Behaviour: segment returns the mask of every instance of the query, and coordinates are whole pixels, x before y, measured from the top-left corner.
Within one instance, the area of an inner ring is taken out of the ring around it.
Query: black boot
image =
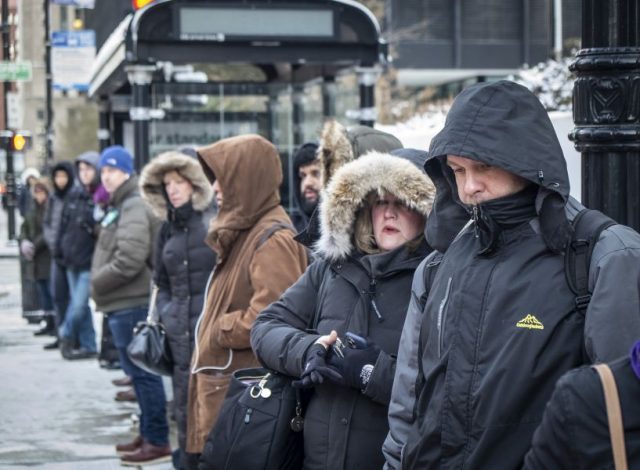
[[[54,342],[44,345],[43,349],[48,350],[53,350],[58,348],[59,346],[59,342],[57,338]]]
[[[48,313],[50,312],[45,312],[45,315],[43,319],[45,321],[45,325],[34,333],[34,336],[53,335],[55,336],[55,328],[54,321],[53,317]]]
[[[72,355],[74,343],[70,339],[62,337],[61,337],[59,341],[59,346],[60,352],[63,358],[66,359],[70,359]]]

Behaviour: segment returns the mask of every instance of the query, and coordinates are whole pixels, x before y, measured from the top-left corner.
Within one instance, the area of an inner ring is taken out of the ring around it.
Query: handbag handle
[[[600,364],[592,366],[600,376],[604,391],[610,436],[615,468],[617,470],[627,470],[628,467],[625,447],[623,423],[618,392],[615,379],[608,365],[604,364]]]
[[[151,294],[146,323],[150,324],[154,324],[159,322],[159,315],[157,311],[156,304],[157,296],[159,289],[158,285],[153,284]]]

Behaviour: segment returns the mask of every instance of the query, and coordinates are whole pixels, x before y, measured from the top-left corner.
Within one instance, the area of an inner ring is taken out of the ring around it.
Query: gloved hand
[[[35,254],[35,245],[30,241],[25,239],[21,241],[20,246],[20,250],[22,254],[26,260],[31,261],[33,258]]]
[[[352,347],[345,347],[341,349],[344,358],[332,352],[327,359],[328,364],[338,371],[343,380],[342,384],[363,391],[366,387],[381,350],[371,339],[366,339],[366,346],[354,348]]]
[[[326,363],[327,349],[322,343],[316,343],[309,348],[307,355],[307,360],[304,371],[300,379],[292,382],[292,385],[297,388],[310,388],[322,384],[326,378],[337,383],[343,379],[337,371]]]

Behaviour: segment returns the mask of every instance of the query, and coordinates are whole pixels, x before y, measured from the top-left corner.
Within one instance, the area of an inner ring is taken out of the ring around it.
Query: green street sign
[[[0,61],[0,81],[32,81],[32,66],[31,62],[18,62]]]

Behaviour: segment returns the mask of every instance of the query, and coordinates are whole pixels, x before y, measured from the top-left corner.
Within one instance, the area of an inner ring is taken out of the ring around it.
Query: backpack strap
[[[624,431],[623,420],[618,392],[616,382],[612,372],[609,366],[605,364],[593,365],[601,380],[604,392],[608,423],[610,438],[614,460],[615,470],[627,470],[627,460],[624,437]]]
[[[574,232],[570,243],[565,253],[565,275],[568,284],[575,297],[575,306],[578,311],[585,313],[591,299],[588,285],[590,264],[593,251],[602,231],[617,223],[613,219],[596,210],[585,209],[577,214],[572,223]]]
[[[280,230],[287,229],[292,231],[295,236],[296,230],[292,225],[282,222],[276,222],[262,233],[256,245],[256,250],[260,248],[273,234]]]

